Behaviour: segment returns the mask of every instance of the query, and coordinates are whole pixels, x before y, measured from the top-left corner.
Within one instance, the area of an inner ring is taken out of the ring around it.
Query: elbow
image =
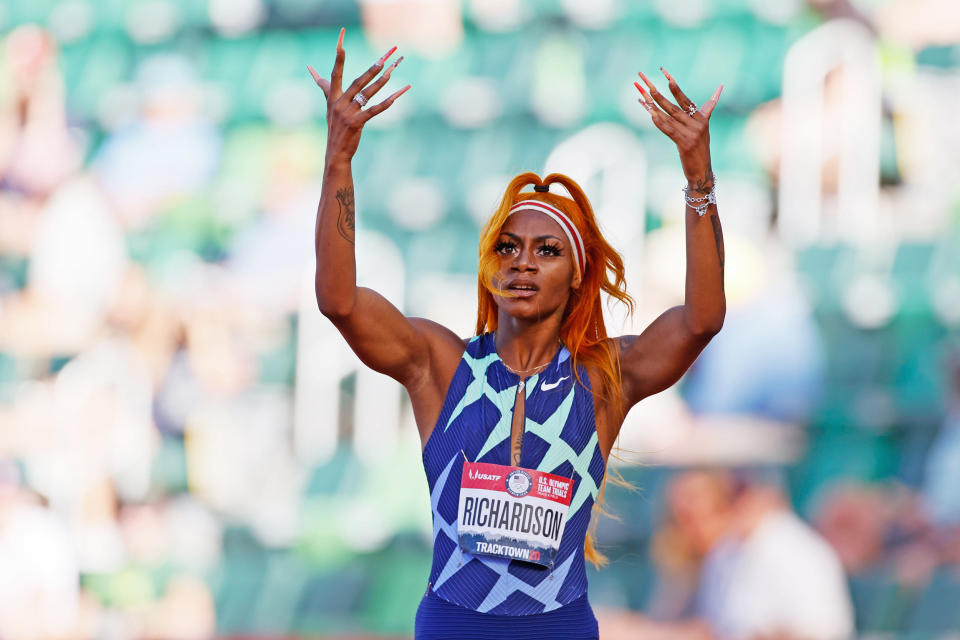
[[[720,316],[719,320],[711,323],[706,326],[701,333],[707,337],[711,338],[718,334],[721,330],[724,323],[724,318]]]
[[[717,335],[721,330],[724,323],[724,316],[722,315],[715,319],[707,320],[694,324],[691,328],[692,333],[698,337],[708,340]]]
[[[722,318],[719,323],[711,324],[700,330],[698,334],[704,338],[711,339],[715,336],[721,331],[723,323]]]
[[[315,297],[319,311],[330,320],[335,322],[350,315],[354,309],[356,298],[356,291],[338,285],[329,278],[323,278],[319,268],[315,278],[314,287]]]
[[[350,315],[350,309],[345,305],[335,305],[318,303],[318,307],[321,313],[332,322],[336,323]]]
[[[350,300],[339,299],[331,296],[326,296],[318,292],[316,298],[319,311],[330,320],[335,323],[349,316],[353,309],[353,302]]]

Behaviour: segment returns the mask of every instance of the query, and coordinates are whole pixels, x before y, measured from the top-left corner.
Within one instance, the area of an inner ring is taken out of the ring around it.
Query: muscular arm
[[[665,311],[638,336],[628,335],[616,339],[620,353],[624,390],[624,412],[644,398],[664,390],[676,383],[693,363],[710,340],[722,328],[725,312],[725,297],[723,287],[724,253],[721,225],[716,205],[711,204],[702,218],[689,206],[686,210],[686,271],[684,304]],[[689,181],[691,196],[709,192],[713,184],[706,179],[712,175],[708,172],[702,179]]]
[[[623,336],[617,339],[623,375],[625,411],[644,398],[669,388],[679,380],[722,326],[725,313],[725,297],[723,288],[724,251],[721,226],[716,206],[712,204],[702,218],[689,206],[686,212],[686,275],[684,304],[665,311],[638,336]],[[702,181],[696,186],[691,181],[691,192],[700,189],[705,194],[710,187]]]
[[[663,313],[638,336],[624,336],[616,339],[620,355],[624,397],[623,415],[642,398],[659,392],[675,384],[722,326],[726,307],[724,289],[724,250],[721,225],[716,205],[711,203],[702,217],[688,204],[685,211],[686,271],[684,304],[670,309]],[[714,188],[714,178],[711,167],[708,122],[722,90],[722,84],[710,100],[698,109],[682,92],[674,79],[661,67],[677,105],[665,98],[645,75],[640,75],[650,90],[649,96],[640,85],[635,83],[643,97],[640,101],[650,114],[655,125],[676,143],[691,198],[702,198]]]
[[[345,30],[341,29],[334,66],[329,80],[323,78],[309,65],[308,69],[326,97],[328,134],[322,189],[315,231],[316,268],[315,291],[319,310],[332,321],[358,356],[366,365],[399,381],[410,391],[430,377],[432,352],[455,353],[463,344],[449,330],[426,320],[406,317],[384,297],[369,289],[357,287],[354,244],[356,212],[351,162],[358,145],[364,123],[387,108],[411,86],[399,90],[380,103],[363,108],[353,99],[361,90],[368,100],[383,87],[402,58],[398,59],[375,80],[386,60],[397,48],[391,49],[346,89],[341,91],[343,66],[345,55],[342,45]]]
[[[360,359],[368,366],[397,380],[406,386],[416,384],[429,368],[430,340],[434,335],[451,333],[439,325],[419,318],[407,318],[385,298],[373,290],[356,286],[355,237],[355,207],[352,174],[349,161],[328,163],[325,171],[316,227],[317,268],[315,278],[315,289],[319,308],[334,324]]]

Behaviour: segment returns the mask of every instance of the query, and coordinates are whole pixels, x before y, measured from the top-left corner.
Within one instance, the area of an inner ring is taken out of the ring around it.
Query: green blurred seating
[[[960,574],[955,568],[941,567],[934,572],[931,580],[919,594],[911,609],[905,627],[906,632],[942,635],[960,630]]]
[[[224,531],[222,560],[210,577],[210,581],[215,603],[217,622],[217,633],[222,635],[242,632],[251,628],[253,613],[262,594],[262,589],[268,567],[268,558],[265,550],[248,529],[237,526],[230,526]]]
[[[430,571],[432,554],[420,538],[396,541],[384,550],[364,557],[363,562],[368,568],[369,581],[365,585],[359,601],[358,617],[363,623],[363,627],[371,632],[387,634],[403,629],[412,629],[416,609],[424,594]],[[388,566],[390,570],[379,570]]]
[[[878,568],[853,577],[849,581],[851,597],[854,606],[856,627],[860,634],[884,634],[903,630],[905,622],[916,596],[912,591],[898,585],[888,568]]]
[[[64,48],[64,58],[67,63],[65,77],[67,89],[67,110],[69,116],[87,122],[93,122],[96,128],[97,109],[102,98],[110,89],[131,80],[136,56],[136,49],[125,34],[117,32],[105,32],[101,31],[82,41]]]
[[[29,2],[25,1],[21,1],[5,2],[2,8],[3,12],[4,29],[15,26],[28,23],[39,24],[46,24],[51,10],[57,4],[56,0],[30,0]]]
[[[343,627],[356,626],[356,614],[363,587],[368,578],[363,568],[353,562],[335,571],[314,574],[305,583],[296,603],[294,623],[293,628],[299,633],[330,633],[343,630]]]

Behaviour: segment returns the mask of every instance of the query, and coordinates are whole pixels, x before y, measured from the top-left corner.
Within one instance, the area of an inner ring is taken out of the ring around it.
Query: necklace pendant
[[[525,387],[525,380],[521,379],[519,382],[518,387],[518,392],[523,390]]]

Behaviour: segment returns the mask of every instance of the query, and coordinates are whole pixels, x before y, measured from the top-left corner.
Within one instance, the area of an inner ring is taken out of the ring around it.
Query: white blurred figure
[[[0,636],[6,640],[57,638],[72,636],[78,622],[79,604],[79,571],[72,541],[66,526],[57,515],[44,506],[36,495],[20,487],[17,469],[11,463],[0,463]]]
[[[151,462],[158,443],[151,419],[152,382],[146,367],[127,336],[114,336],[97,342],[66,364],[52,381],[34,382],[18,394],[15,427],[19,448],[33,486],[50,498],[52,505],[67,516],[80,568],[86,572],[109,572],[123,565],[124,557],[116,515],[116,499],[141,500],[150,488]]]
[[[648,615],[605,612],[601,622],[602,635],[606,638],[640,637],[651,640],[844,640],[854,635],[854,613],[842,565],[830,545],[792,511],[781,489],[720,469],[695,469],[681,472],[671,480],[666,491],[666,518],[662,529],[655,534],[652,554],[660,575]]]
[[[29,250],[29,267],[26,288],[4,299],[4,314],[0,318],[0,348],[21,355],[43,357],[76,353],[87,345],[101,328],[128,266],[125,241],[101,192],[94,181],[85,176],[78,176],[61,185],[42,207],[36,220]]]
[[[754,485],[746,487],[735,500],[728,533],[719,539],[704,559],[696,607],[701,617],[708,621],[714,634],[725,640],[753,639],[765,637],[802,638],[809,640],[840,640],[854,636],[854,614],[843,569],[835,552],[810,526],[793,513],[781,491],[773,486]]]

